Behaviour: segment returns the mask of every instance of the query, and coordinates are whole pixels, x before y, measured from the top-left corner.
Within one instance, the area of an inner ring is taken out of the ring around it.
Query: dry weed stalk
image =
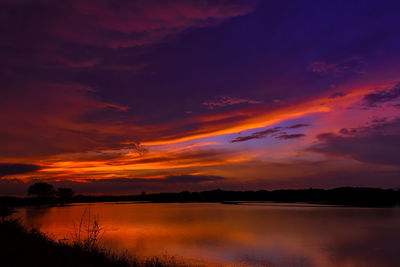
[[[83,213],[77,226],[74,222],[74,231],[72,240],[74,245],[83,247],[89,249],[93,249],[100,248],[100,242],[104,234],[104,228],[100,226],[98,216],[93,216],[90,208],[86,208]]]

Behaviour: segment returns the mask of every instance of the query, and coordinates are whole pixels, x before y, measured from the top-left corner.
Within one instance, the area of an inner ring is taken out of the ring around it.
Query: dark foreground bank
[[[93,245],[87,246],[83,243],[66,244],[62,242],[58,243],[50,239],[43,234],[35,230],[28,230],[22,227],[17,221],[9,220],[0,220],[0,266],[5,267],[26,267],[24,266],[34,267],[38,266],[43,267],[52,267],[56,266],[61,267],[122,267],[134,266],[153,267],[176,266],[177,264],[173,262],[173,259],[162,261],[156,258],[147,259],[140,261],[133,259],[126,255],[121,255],[115,254],[98,245]]]

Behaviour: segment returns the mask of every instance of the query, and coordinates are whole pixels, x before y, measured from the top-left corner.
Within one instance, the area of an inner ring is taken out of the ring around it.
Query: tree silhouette
[[[56,194],[61,200],[68,200],[72,198],[74,194],[73,190],[70,188],[58,188]]]
[[[47,183],[35,183],[29,187],[28,194],[30,196],[34,195],[38,197],[44,198],[53,197],[55,193],[54,187],[51,185]]]

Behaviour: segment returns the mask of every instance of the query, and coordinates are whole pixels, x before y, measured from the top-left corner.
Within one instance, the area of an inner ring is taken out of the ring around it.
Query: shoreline
[[[54,241],[45,234],[33,228],[29,229],[22,226],[17,220],[5,219],[0,221],[0,262],[2,267],[29,266],[35,266],[48,267],[52,266],[67,267],[73,266],[80,267],[156,267],[188,266],[181,263],[176,262],[174,258],[157,257],[149,258],[137,259],[126,253],[117,253],[105,247],[97,241],[92,243],[87,240],[81,240],[70,243]]]

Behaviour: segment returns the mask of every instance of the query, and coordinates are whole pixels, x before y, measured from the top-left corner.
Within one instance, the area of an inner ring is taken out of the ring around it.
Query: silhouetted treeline
[[[48,198],[52,198],[56,197],[62,202],[70,200],[74,195],[74,191],[70,188],[59,188],[56,190],[53,185],[47,183],[41,182],[33,184],[29,187],[28,192],[28,196],[35,196],[42,199]]]
[[[254,201],[291,202],[303,202],[323,204],[366,206],[393,206],[400,205],[400,190],[372,188],[364,188],[345,187],[326,190],[322,189],[277,190],[271,191],[264,190],[254,191],[234,191],[216,190],[197,192],[190,192],[186,191],[178,193],[167,193],[147,194],[120,196],[105,195],[101,196],[78,195],[63,201],[62,203],[110,202],[133,201],[162,202],[227,202]],[[0,203],[4,206],[19,206],[30,205],[53,204],[60,204],[59,198],[42,198],[38,197],[34,198],[26,198],[0,197]]]

